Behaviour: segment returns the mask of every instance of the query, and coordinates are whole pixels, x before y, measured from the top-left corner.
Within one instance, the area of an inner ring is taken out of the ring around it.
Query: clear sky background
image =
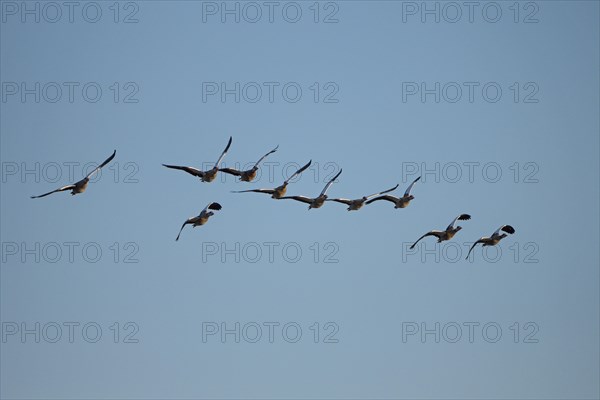
[[[319,3],[319,23],[314,21],[314,2],[298,2],[303,15],[297,23],[286,22],[279,2],[271,24],[267,6],[256,23],[203,14],[203,8],[222,3],[143,1],[122,4],[115,24],[112,2],[97,2],[103,12],[97,23],[86,22],[81,13],[85,2],[75,9],[73,24],[65,7],[58,23],[21,21],[3,1],[1,32],[1,318],[4,332],[24,323],[29,330],[40,322],[40,343],[33,335],[6,335],[1,345],[1,398],[599,398],[599,21],[598,1],[540,1],[521,5],[517,23],[513,2],[498,2],[503,14],[497,23],[486,22],[479,2],[470,24],[466,7],[457,23],[406,14],[411,4],[391,1]],[[271,200],[266,194],[234,194],[230,190],[277,186],[284,180],[284,165],[298,165],[312,159],[315,166],[289,187],[288,194],[317,195],[337,168],[344,168],[329,195],[356,198],[400,184],[399,195],[418,174],[405,173],[415,165],[432,169],[439,163],[441,176],[426,174],[414,188],[415,199],[406,210],[379,201],[351,213],[340,203],[308,211],[304,203]],[[162,167],[161,163],[206,167],[215,162],[231,134],[233,143],[224,161],[228,165],[251,163],[278,144],[280,150],[265,160],[274,163],[272,180],[265,167],[255,183],[238,183],[233,177],[202,184],[196,177]],[[101,161],[117,148],[117,157],[83,195],[71,196],[67,192],[32,201],[29,197],[71,183],[65,163],[77,162],[74,180],[83,177],[82,165]],[[272,103],[266,89],[257,103],[247,101],[255,92],[203,99],[203,82],[279,82]],[[500,243],[502,253],[497,262],[485,260],[479,247],[473,261],[466,261],[465,243],[490,234],[501,224],[512,224],[517,232]],[[443,229],[459,212],[472,215],[451,243],[436,248],[431,237],[409,255],[406,245],[430,229]],[[422,102],[418,94],[403,100],[403,82],[456,82],[465,89],[457,103],[451,85],[437,104],[431,94]],[[52,84],[37,104],[32,96],[9,95],[14,83],[78,82],[72,104],[65,89],[56,104]],[[203,339],[207,321],[232,328],[254,322],[264,328],[257,344],[246,339],[255,337],[252,324],[236,344],[234,335]],[[207,225],[185,229],[179,242],[174,242],[182,222],[216,200],[224,207]],[[434,335],[403,337],[403,326],[462,326],[462,338],[450,344],[455,331],[450,327],[436,344]],[[292,104],[282,97],[281,86],[292,81],[302,88],[302,99]],[[94,104],[82,98],[81,87],[95,81],[102,88],[102,98]],[[292,321],[302,328],[302,336],[295,344],[282,337],[281,326]],[[503,89],[501,99],[493,104],[482,97],[481,88],[492,81]],[[88,343],[80,331],[90,321],[103,329],[98,343]],[[496,343],[488,343],[480,328],[491,321],[503,334]],[[453,182],[455,164],[480,163],[472,181],[463,166],[461,178]],[[493,184],[480,166],[496,162],[503,175]],[[103,251],[98,263],[84,259],[81,248]],[[479,82],[470,103],[463,82]],[[68,339],[67,322],[79,323],[72,343]],[[465,322],[479,323],[471,344]],[[273,344],[264,323],[277,322]],[[62,337],[55,343],[52,322],[62,326]],[[135,326],[138,343],[122,343]],[[337,88],[336,103],[324,103],[324,96]],[[35,174],[20,175],[40,162],[39,181]],[[62,177],[53,183],[51,167],[59,165]],[[136,86],[137,103],[122,102]],[[72,263],[65,243],[77,242]],[[337,343],[323,343],[335,326]],[[122,23],[124,16],[135,12],[136,23]],[[277,242],[271,261],[265,243]],[[118,103],[110,86],[118,81],[120,89]],[[318,103],[310,87],[317,81],[320,88]],[[119,322],[119,343],[114,343],[114,322]],[[314,322],[319,323],[319,343],[314,343]],[[297,262],[290,262],[299,247],[303,254]],[[322,21],[331,12],[338,23]],[[138,263],[124,263],[129,253]]]

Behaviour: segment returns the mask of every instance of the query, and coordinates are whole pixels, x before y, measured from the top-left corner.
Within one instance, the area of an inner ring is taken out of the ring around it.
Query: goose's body
[[[410,201],[414,199],[414,195],[411,195],[411,191],[415,183],[421,179],[421,177],[418,177],[409,185],[402,197],[397,197],[389,195],[385,195],[366,201],[366,205],[376,201],[385,200],[393,203],[395,209],[401,208],[405,208],[409,205]]]
[[[291,179],[300,174],[305,170],[311,165],[312,159],[308,163],[298,170],[293,174],[281,185],[273,189],[254,189],[238,191],[234,191],[234,193],[241,193],[250,192],[270,194],[272,199],[280,199],[284,197],[287,191],[287,187]]]
[[[70,190],[72,195],[83,193],[87,188],[90,178],[93,174],[97,172],[107,164],[114,158],[116,154],[116,150],[114,150],[113,154],[110,156],[101,164],[91,172],[87,174],[84,178],[77,182],[73,184],[64,186],[47,193],[41,195],[35,196],[31,196],[31,198],[39,198],[44,197],[57,192],[67,191]]]
[[[199,215],[189,218],[184,222],[177,236],[176,241],[178,241],[181,233],[183,229],[186,225],[190,224],[194,227],[203,225],[207,222],[210,217],[214,215],[214,213],[208,210],[221,210],[222,206],[218,203],[214,202],[208,205],[201,211]]]
[[[381,195],[392,191],[396,189],[399,185],[397,185],[390,189],[357,199],[346,199],[342,198],[326,199],[326,201],[332,201],[348,205],[347,211],[352,211],[362,209],[363,205],[368,204],[368,200],[373,197]]]
[[[328,197],[326,193],[329,188],[342,172],[342,170],[340,170],[326,185],[322,191],[318,196],[314,198],[310,198],[305,196],[286,196],[280,198],[283,199],[291,199],[305,203],[309,205],[308,209],[319,208],[323,206]]]
[[[243,171],[238,170],[231,168],[224,168],[220,169],[221,172],[233,175],[239,177],[240,181],[249,182],[255,179],[260,162],[269,155],[277,151],[278,146],[267,153],[259,159],[251,169]]]
[[[468,220],[472,217],[467,214],[462,214],[457,216],[444,231],[437,230],[433,230],[428,232],[420,237],[409,249],[413,249],[420,240],[426,237],[430,236],[434,236],[438,239],[437,242],[438,243],[452,239],[458,231],[459,231],[463,228],[460,226],[455,226],[456,221],[461,220]]]
[[[471,247],[466,258],[467,260],[472,251],[476,246],[477,244],[481,244],[484,246],[494,246],[498,244],[501,240],[510,234],[514,234],[515,230],[512,226],[508,225],[504,225],[499,228],[489,237],[482,237],[475,242]],[[507,232],[501,234],[500,231]]]
[[[171,169],[181,170],[186,172],[194,176],[199,177],[202,182],[212,182],[216,177],[219,170],[219,166],[222,160],[229,149],[232,142],[232,138],[231,136],[226,147],[212,169],[206,171],[202,171],[193,167],[162,164],[164,166]]]
[[[66,190],[72,189],[71,190],[71,195],[79,194],[85,192],[89,183],[90,178],[86,177],[85,178],[79,181],[72,185],[68,185]],[[70,186],[74,186],[71,189]],[[61,188],[62,189],[65,187]]]
[[[239,171],[228,168],[221,169],[221,173],[222,172],[231,174],[235,176],[239,176],[239,180],[245,182],[249,182],[253,181],[256,177],[257,173],[257,169],[252,169],[243,171]],[[237,172],[235,173],[231,172],[233,171]]]

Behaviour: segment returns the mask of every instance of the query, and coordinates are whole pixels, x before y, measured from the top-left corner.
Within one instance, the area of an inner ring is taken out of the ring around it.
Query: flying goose
[[[47,196],[53,193],[71,190],[71,194],[74,195],[81,193],[85,191],[92,175],[98,171],[111,161],[116,155],[116,150],[114,150],[113,154],[95,169],[89,173],[81,180],[73,184],[64,186],[52,191],[41,195],[35,196],[31,196],[31,198],[39,198]]]
[[[409,185],[405,192],[403,196],[399,198],[391,195],[386,195],[372,199],[367,201],[366,204],[369,204],[376,201],[382,200],[386,200],[391,202],[395,204],[395,209],[399,208],[403,208],[407,207],[412,199],[414,199],[414,196],[410,194],[411,191],[415,183],[421,179],[421,177],[418,177]],[[381,192],[384,193],[386,192]]]
[[[285,180],[283,184],[279,186],[274,189],[254,189],[238,191],[233,191],[233,193],[239,193],[250,192],[263,193],[270,194],[273,199],[281,199],[285,195],[287,190],[287,186],[290,180],[301,173],[308,168],[311,164],[312,160],[311,159],[308,163],[298,170],[293,174],[286,180]]]
[[[212,202],[202,210],[198,216],[192,217],[187,219],[183,224],[177,236],[176,241],[178,241],[181,233],[184,227],[188,224],[192,224],[193,227],[204,225],[208,220],[214,213],[207,210],[221,210],[222,206],[218,203]]]
[[[483,246],[493,246],[497,244],[505,237],[509,234],[514,234],[515,230],[512,226],[508,225],[504,225],[499,228],[489,237],[482,237],[473,244],[470,249],[467,255],[466,259],[468,259],[471,252],[477,244],[482,243]],[[507,232],[500,235],[500,231]]]
[[[262,160],[271,154],[277,151],[278,146],[267,153],[259,159],[251,169],[243,171],[238,170],[230,168],[223,168],[219,171],[229,174],[240,177],[240,181],[251,182],[255,178],[257,174],[258,166]]]
[[[219,170],[218,166],[219,166],[222,160],[229,149],[232,142],[232,138],[231,136],[226,147],[212,169],[205,171],[201,171],[197,169],[192,167],[182,166],[169,165],[163,164],[162,165],[168,168],[182,170],[192,175],[200,178],[202,182],[212,182],[215,178]]]
[[[348,199],[340,198],[326,199],[326,201],[332,201],[348,205],[347,211],[357,210],[361,209],[367,200],[373,197],[390,192],[396,189],[400,185],[396,185],[396,186],[390,189],[370,195],[357,199],[352,200]]]
[[[459,226],[454,227],[457,220],[468,220],[472,217],[467,214],[461,214],[455,218],[448,226],[445,231],[433,230],[425,234],[418,239],[409,249],[413,249],[418,242],[422,239],[428,236],[434,236],[438,238],[437,243],[448,240],[452,239],[458,231],[460,231],[463,227]]]
[[[341,168],[340,171],[327,183],[322,191],[317,198],[310,198],[303,196],[295,196],[281,197],[281,199],[292,199],[309,204],[308,209],[316,208],[320,208],[324,203],[327,198],[326,193],[328,189],[339,176],[342,172]]]

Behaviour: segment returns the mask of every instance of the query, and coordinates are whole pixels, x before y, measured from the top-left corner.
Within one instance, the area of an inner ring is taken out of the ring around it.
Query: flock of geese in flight
[[[342,172],[342,169],[328,182],[318,196],[314,197],[300,196],[285,196],[289,182],[308,168],[311,164],[312,160],[295,172],[278,187],[271,189],[252,189],[232,192],[237,193],[251,192],[268,194],[274,199],[289,199],[308,204],[308,209],[321,208],[327,200],[348,205],[347,211],[355,211],[360,209],[365,205],[384,200],[393,203],[395,208],[406,208],[414,197],[411,192],[415,184],[419,181],[421,177],[416,178],[407,188],[402,198],[386,194],[398,188],[398,184],[392,188],[356,199],[336,198],[328,198],[327,191]],[[203,171],[193,167],[162,164],[164,167],[184,171],[198,178],[203,182],[212,182],[216,178],[218,171],[239,177],[239,181],[250,182],[256,177],[259,165],[266,157],[278,150],[278,146],[261,157],[251,169],[242,171],[231,168],[218,168],[232,143],[232,137],[230,137],[226,147],[211,170]],[[419,241],[429,236],[435,236],[438,243],[452,239],[463,227],[456,225],[457,221],[471,220],[470,214],[460,214],[449,224],[445,230],[431,230],[420,237],[410,248],[413,249]],[[91,176],[112,161],[116,154],[116,150],[105,161],[79,181],[31,198],[41,198],[57,192],[70,191],[72,195],[83,193],[87,187]],[[490,237],[482,237],[473,243],[467,255],[467,259],[477,244],[485,246],[495,246],[509,234],[515,234],[515,229],[509,225],[504,225],[498,228]],[[196,216],[188,218],[181,227],[176,239],[177,242],[184,227],[189,224],[193,227],[204,225],[215,211],[221,210],[222,206],[216,202],[211,202]]]

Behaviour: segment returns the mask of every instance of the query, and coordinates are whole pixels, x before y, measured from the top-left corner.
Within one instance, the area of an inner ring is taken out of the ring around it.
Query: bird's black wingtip
[[[221,210],[222,208],[222,206],[218,203],[216,202],[212,202],[208,207],[209,209],[214,210]]]
[[[515,233],[515,229],[511,226],[510,225],[506,225],[502,230],[510,234],[514,234]]]

